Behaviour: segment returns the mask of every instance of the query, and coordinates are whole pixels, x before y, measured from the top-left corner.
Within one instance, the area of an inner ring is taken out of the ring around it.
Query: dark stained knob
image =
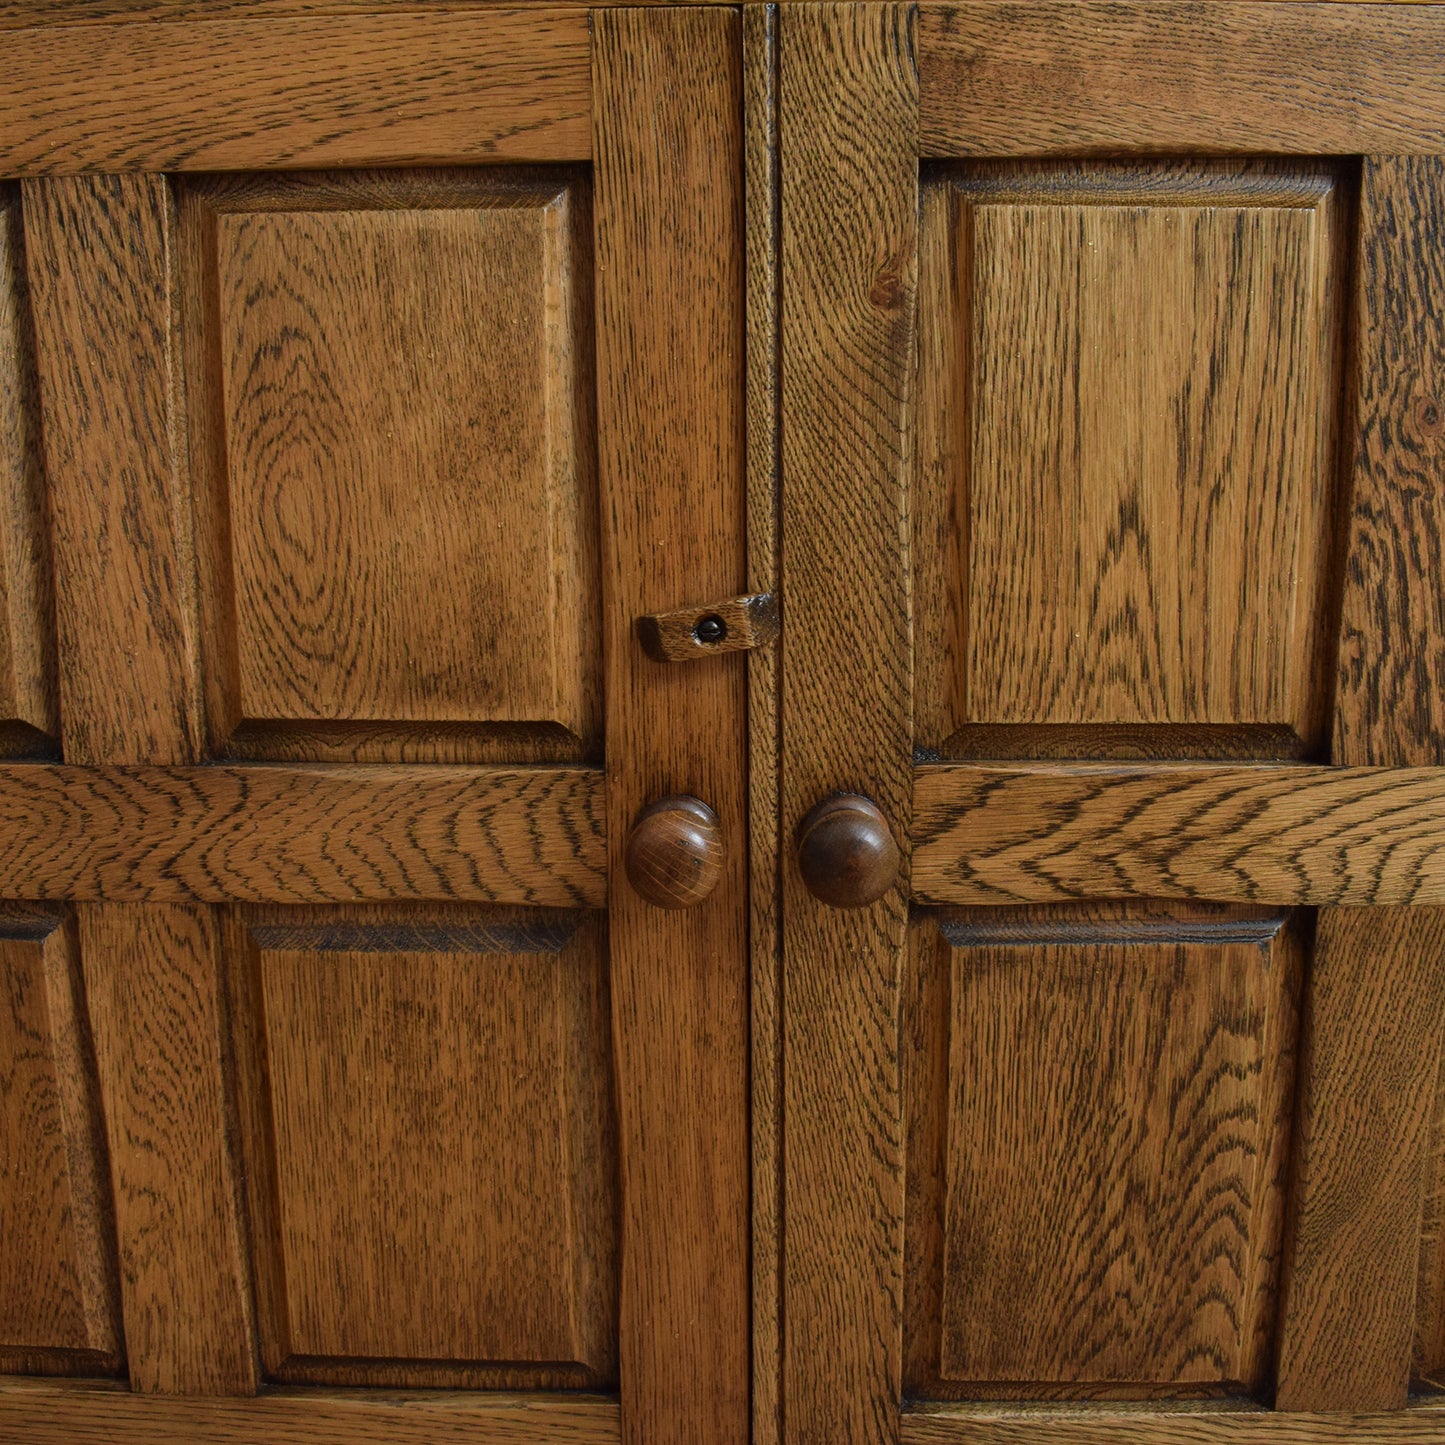
[[[716,813],[698,798],[688,795],[673,795],[656,800],[638,814],[628,838],[625,857],[627,877],[635,891],[654,906],[667,909],[684,909],[694,906],[712,893],[720,878],[726,849]]]
[[[900,852],[884,817],[872,800],[857,794],[838,794],[821,801],[804,817],[795,834],[796,859],[808,891],[821,901],[837,908],[859,908],[875,902],[892,887],[900,867]]]

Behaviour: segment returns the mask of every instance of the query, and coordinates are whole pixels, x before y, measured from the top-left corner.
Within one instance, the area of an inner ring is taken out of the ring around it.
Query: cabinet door
[[[1445,1016],[1445,688],[1440,279],[1445,248],[1445,17],[1431,7],[985,3],[787,7],[780,18],[782,564],[789,627],[782,682],[782,823],[798,854],[784,875],[784,1436],[795,1441],[1253,1440],[1278,1427],[1334,1439],[1329,1412],[1391,1412],[1391,1438],[1434,1438],[1443,1418],[1427,1401],[1442,1360],[1440,1036]]]
[[[0,1434],[28,1438],[199,1436],[743,1441],[748,1429],[747,871],[745,653],[663,664],[639,646],[638,617],[744,593],[741,21],[725,11],[546,9],[41,26],[5,34],[12,83],[0,122],[5,271],[0,280],[6,619],[0,693],[9,760],[1,768],[0,936],[10,1010],[0,1010],[0,1369],[125,1375],[131,1392],[9,1379],[0,1384]],[[710,862],[713,884],[668,910],[633,889],[623,859],[637,815],[670,794],[702,800],[715,826],[649,856],[656,869]]]

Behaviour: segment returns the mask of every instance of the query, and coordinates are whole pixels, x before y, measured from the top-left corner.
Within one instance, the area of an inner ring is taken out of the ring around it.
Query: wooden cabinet
[[[687,1442],[1201,1442],[1442,1438],[1445,1343],[1445,707],[1445,325],[1445,9],[1419,5],[1083,0],[594,6],[114,0],[64,7],[0,4],[0,998],[0,1432],[6,1439]]]

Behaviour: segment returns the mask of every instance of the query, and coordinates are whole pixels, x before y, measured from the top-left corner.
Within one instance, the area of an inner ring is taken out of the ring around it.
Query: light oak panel
[[[1014,726],[1197,724],[1291,734],[1305,752],[1322,741],[1329,669],[1324,663],[1339,335],[1335,300],[1340,211],[1332,175],[1256,166],[988,168],[952,173],[927,200],[919,430],[919,672],[935,696],[920,701],[920,743],[949,752]]]
[[[46,527],[43,454],[19,189],[0,184],[0,753],[53,751],[59,729],[52,622],[53,618]]]
[[[402,898],[471,900],[565,906],[602,906],[607,882],[604,780],[600,770],[581,768],[280,767],[84,768],[14,765],[0,769],[0,891],[11,896],[99,901],[314,902]]]
[[[274,14],[263,19],[190,17],[187,21],[20,28],[6,34],[7,84],[0,102],[0,173],[26,176],[94,171],[214,171],[339,166],[587,159],[591,145],[588,10],[529,6],[471,13]]]
[[[1427,154],[1445,149],[1445,16],[1433,5],[1291,3],[1211,4],[1197,10],[1168,3],[1110,3],[1106,0],[972,0],[962,4],[922,4],[919,23],[920,153],[943,157],[1110,153],[1301,154]]]
[[[616,1240],[607,1003],[600,926],[574,916],[522,911],[505,914],[392,908],[339,912],[291,911],[243,914],[229,927],[261,1307],[263,1357],[274,1378],[319,1381],[339,1372],[345,1382],[360,1382],[369,1366],[426,1366],[419,1374],[394,1367],[372,1383],[498,1384],[471,1371],[444,1379],[445,1362],[551,1365],[546,1385],[594,1388],[615,1378]]]
[[[648,659],[634,635],[636,617],[745,590],[746,538],[742,26],[738,12],[703,7],[599,11],[593,18],[599,481],[604,543],[609,941],[622,1177],[620,1371],[624,1433],[636,1445],[687,1437],[740,1445],[749,1433],[748,910],[746,653],[677,666]],[[715,810],[727,851],[712,895],[688,910],[664,912],[644,902],[625,879],[627,833],[640,810],[659,796],[690,792]]]
[[[67,1387],[28,1381],[0,1382],[0,1429],[33,1445],[130,1445],[194,1445],[197,1440],[232,1445],[264,1439],[277,1445],[351,1445],[357,1441],[388,1445],[467,1445],[480,1439],[496,1445],[616,1445],[622,1438],[617,1402],[583,1395],[557,1396],[428,1392],[270,1390],[256,1398],[236,1399],[140,1395],[84,1386]]]
[[[529,723],[578,743],[598,732],[596,523],[592,455],[587,193],[579,178],[490,179],[478,172],[418,176],[370,176],[208,184],[186,200],[190,302],[205,313],[190,356],[212,370],[212,388],[190,414],[198,453],[211,473],[201,519],[208,619],[208,710],[213,749],[246,724]]]
[[[961,916],[941,926],[952,957],[940,1373],[949,1379],[978,1381],[1233,1383],[1249,1391],[1261,1388],[1267,1372],[1287,1154],[1283,1132],[1291,1103],[1296,1001],[1303,950],[1282,917],[1059,917],[1037,912],[1016,919]]]
[[[943,903],[1044,902],[1094,898],[1196,898],[1277,904],[1438,905],[1445,903],[1445,768],[1407,768],[1001,763],[924,766],[916,771],[913,888],[916,899]]]
[[[73,923],[29,910],[0,915],[0,1208],[0,1369],[108,1374],[118,1368],[121,1349],[113,1227],[103,1139]]]

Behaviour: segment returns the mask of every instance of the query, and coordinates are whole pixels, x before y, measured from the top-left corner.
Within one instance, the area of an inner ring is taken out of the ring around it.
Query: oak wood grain
[[[0,896],[123,901],[333,901],[399,898],[463,899],[564,906],[600,906],[606,895],[606,845],[602,774],[596,769],[431,768],[424,766],[85,768],[14,765],[0,770]]]
[[[0,173],[11,175],[71,174],[84,171],[197,171],[369,165],[587,159],[591,140],[588,13],[585,8],[528,7],[455,13],[392,12],[224,18],[27,28],[6,33],[7,85],[0,103]]]
[[[1149,897],[1289,904],[1439,905],[1445,902],[1445,769],[998,763],[925,766],[916,771],[913,895],[921,901],[959,903]]]
[[[246,910],[226,924],[263,1359],[270,1378],[487,1387],[599,1388],[616,1382],[616,1235],[605,975],[599,919],[536,912],[377,906],[342,910]]]
[[[1266,1411],[1255,1407],[1185,1406],[1177,1407],[1083,1408],[923,1406],[904,1413],[902,1439],[906,1445],[1283,1445],[1335,1445],[1339,1442],[1366,1442],[1371,1445],[1435,1441],[1445,1423],[1440,1408],[1429,1406],[1387,1413],[1298,1413]]]
[[[981,726],[1221,725],[1293,732],[1298,752],[1321,748],[1331,667],[1325,659],[1341,327],[1342,214],[1336,179],[1328,170],[1229,165],[1077,164],[950,169],[927,199],[918,432],[921,463],[915,487],[919,626],[914,643],[930,694],[920,718],[920,744],[954,752]]]
[[[259,1383],[249,1268],[242,1238],[237,1162],[232,1152],[222,1057],[219,936],[212,910],[181,905],[81,904],[78,909],[80,943],[104,1102],[119,1243],[123,1316],[131,1385],[136,1392],[253,1395]]]
[[[1445,912],[1324,910],[1320,916],[1305,1045],[1292,1232],[1288,1242],[1277,1403],[1291,1409],[1400,1408],[1406,1401],[1419,1318],[1419,1280],[1431,1273],[1431,1236],[1421,1258],[1423,1205],[1441,1158],[1436,1109],[1441,1020],[1445,1018]],[[1445,333],[1432,300],[1443,283],[1439,239],[1445,224],[1445,167],[1440,160],[1366,159],[1360,207],[1353,503],[1342,597],[1334,760],[1343,765],[1424,765],[1445,763],[1445,713],[1439,686],[1445,664],[1445,594],[1441,585],[1443,511],[1433,481],[1442,452],[1438,389],[1445,374]]]
[[[168,181],[156,176],[105,176],[29,182],[24,189],[26,256],[33,305],[54,549],[65,758],[74,763],[137,762],[180,765],[196,757],[197,727],[192,689],[191,565],[185,445],[179,418],[180,368],[173,339],[174,207]]]
[[[781,645],[752,652],[747,664],[750,945],[750,1125],[752,1180],[752,1445],[778,1445],[781,1437],[781,1251],[782,1247],[781,1104],[781,832],[779,784]],[[777,16],[775,6],[743,7],[744,158],[746,278],[746,363],[747,573],[750,592],[779,594],[778,437],[779,321],[777,123]]]
[[[279,723],[526,723],[571,733],[580,748],[598,735],[600,707],[595,485],[592,462],[588,208],[585,182],[575,174],[441,172],[210,181],[185,188],[182,201],[190,368],[209,383],[192,389],[191,442],[208,476],[200,511],[208,725],[215,749],[251,720]]]
[[[65,1351],[86,1373],[111,1374],[120,1363],[119,1298],[105,1153],[73,921],[40,915],[0,919],[0,1140],[0,1345],[6,1350]]]
[[[1399,1409],[1406,1403],[1416,1322],[1415,1296],[1420,1254],[1420,1224],[1440,1053],[1439,1021],[1445,1011],[1445,910],[1329,908],[1320,913],[1306,1017],[1290,1238],[1288,1246],[1276,1400],[1279,1409]]]
[[[23,729],[17,742],[54,745],[59,729],[53,626],[53,610],[41,428],[19,188],[0,185],[0,714]]]
[[[920,152],[947,157],[1106,153],[1417,154],[1445,149],[1445,13],[1430,5],[1295,3],[1207,4],[1115,3],[1111,0],[971,0],[967,3],[919,6]]]
[[[749,1431],[747,1044],[746,692],[743,656],[683,669],[661,666],[644,656],[633,631],[637,616],[745,591],[743,114],[740,15],[721,9],[600,11],[592,18],[599,471],[604,557],[610,964],[621,1165],[623,1262],[619,1313],[623,1431],[632,1442],[694,1438],[741,1445]],[[731,846],[717,888],[693,909],[668,913],[649,906],[626,882],[623,857],[628,827],[646,802],[666,794],[692,794],[712,807]]]
[[[463,1445],[481,1439],[503,1445],[617,1445],[622,1440],[617,1402],[583,1395],[486,1395],[438,1392],[404,1394],[363,1391],[270,1390],[251,1399],[140,1395],[84,1385],[70,1386],[10,1379],[0,1385],[0,1430],[34,1445],[109,1445],[109,1441],[151,1445],[193,1445],[197,1440],[232,1445],[263,1438],[274,1445],[349,1445],[358,1441],[389,1445]]]
[[[1303,947],[1283,915],[1160,918],[1128,912],[1082,920],[1038,911],[982,923],[969,911],[940,924],[951,955],[947,1162],[940,1342],[941,1374],[956,1381],[1229,1382],[1257,1392],[1269,1367],[1287,1153],[1283,1143],[1292,1101],[1295,1022]]]
[[[911,10],[890,5],[785,7],[779,14],[782,319],[782,570],[788,626],[782,681],[782,830],[789,838],[807,811],[832,792],[860,792],[875,801],[898,840],[908,838],[912,712],[906,493],[917,252],[916,86]],[[811,898],[794,866],[783,875],[785,1203],[784,1424],[788,1441],[896,1440],[901,1363],[902,1135],[896,1034],[899,981],[906,930],[905,890],[898,887],[868,908],[839,913]]]

